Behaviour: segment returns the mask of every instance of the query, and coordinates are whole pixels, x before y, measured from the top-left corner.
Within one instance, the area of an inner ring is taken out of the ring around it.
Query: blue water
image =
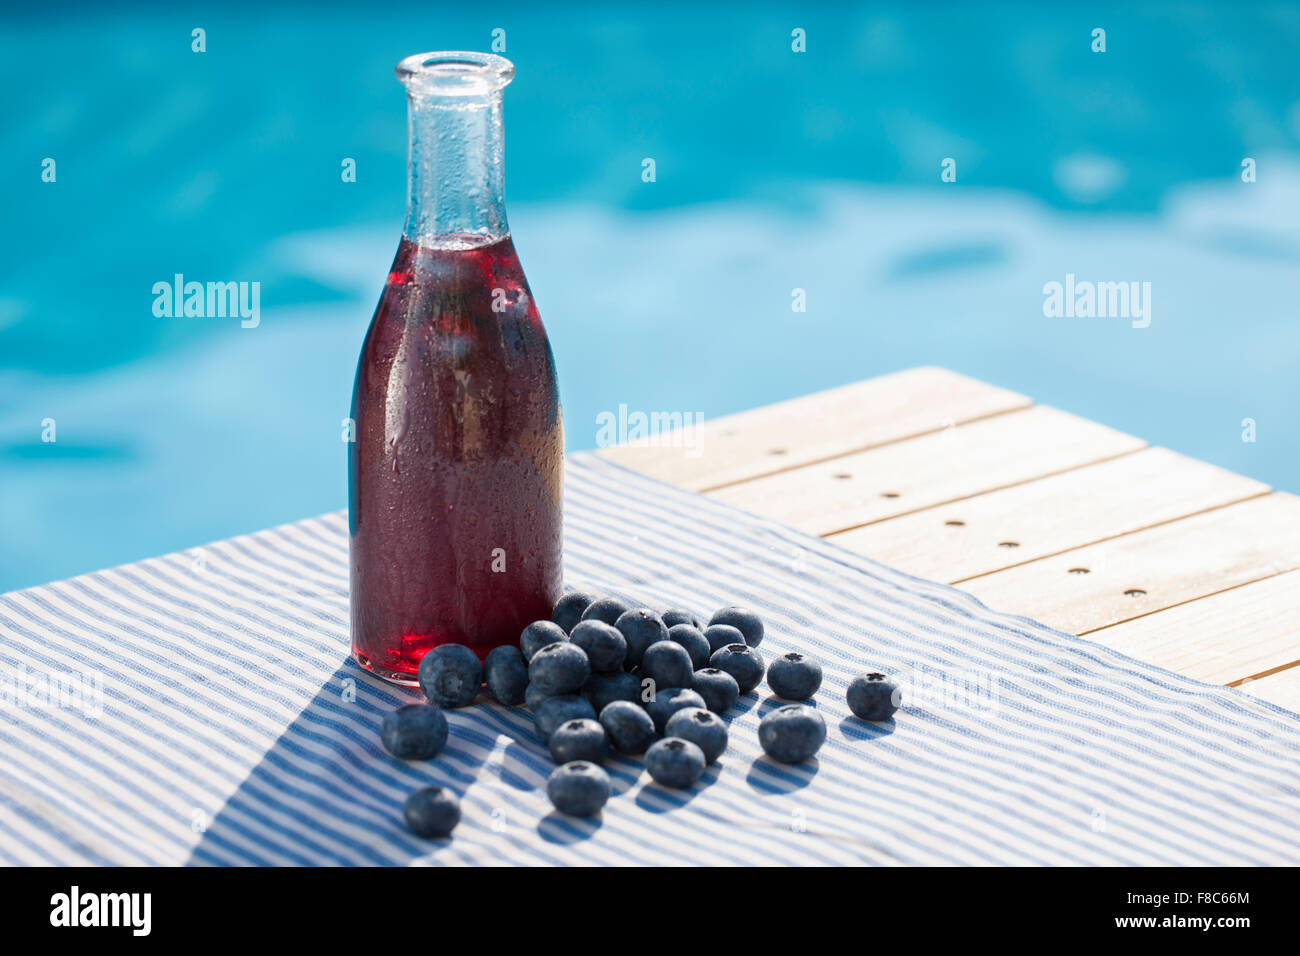
[[[507,92],[508,188],[515,239],[554,342],[571,449],[595,445],[597,413],[618,408],[697,411],[709,417],[918,364],[947,366],[1292,491],[1300,491],[1300,69],[1300,10],[1294,4],[876,5],[807,12],[797,5],[636,4],[610,9],[494,5],[487,11],[427,4],[357,8],[222,5],[188,13],[150,4],[115,12],[54,4],[5,13],[0,32],[0,580],[0,590],[33,584],[345,506],[344,446],[340,439],[357,351],[398,237],[403,211],[405,111],[393,64],[417,49],[486,48],[500,27],[519,76]],[[246,330],[234,319],[155,318],[151,287],[173,277],[261,282],[261,325]],[[1152,320],[1044,318],[1042,286],[1065,278],[1152,283]],[[940,183],[942,158],[957,160],[957,183]],[[1107,29],[1107,52],[1090,52],[1092,28]],[[790,51],[792,28],[807,30],[807,53]],[[192,28],[206,29],[207,53],[191,53]],[[1240,181],[1242,158],[1257,160],[1258,181]],[[806,289],[807,312],[790,311],[793,288]],[[357,182],[340,181],[343,158],[357,161]],[[57,182],[41,182],[43,158],[56,159]],[[655,158],[657,181],[641,181],[643,158]],[[1256,442],[1242,441],[1244,418],[1255,420]],[[44,420],[54,419],[56,442],[41,442]]]

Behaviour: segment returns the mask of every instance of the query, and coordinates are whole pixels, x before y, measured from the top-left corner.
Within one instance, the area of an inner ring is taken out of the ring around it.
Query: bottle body
[[[508,237],[466,249],[423,248],[404,237],[362,349],[353,396],[354,441],[350,445],[349,495],[353,650],[360,664],[391,680],[412,683],[421,656],[438,643],[463,643],[483,658],[496,645],[515,642],[528,622],[547,618],[561,591],[563,431],[553,360],[546,334]]]
[[[470,232],[436,228],[436,217],[422,214],[436,157],[415,156],[417,120],[428,149],[437,149],[426,110],[444,107],[412,100],[412,164],[423,168],[422,182],[413,184],[408,223],[363,345],[353,392],[354,441],[349,444],[349,505],[352,645],[358,664],[391,681],[415,684],[419,661],[430,648],[445,643],[465,643],[482,658],[497,645],[515,643],[526,624],[548,616],[562,589],[563,426],[553,359],[547,336],[504,222],[504,206],[492,213],[490,225]],[[441,207],[468,208],[448,194],[457,184],[437,179]]]

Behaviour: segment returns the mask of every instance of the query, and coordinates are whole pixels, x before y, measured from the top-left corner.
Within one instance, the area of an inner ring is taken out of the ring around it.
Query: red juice
[[[352,411],[356,434],[348,455],[353,655],[361,665],[390,680],[412,684],[420,659],[430,648],[445,643],[465,643],[482,658],[495,646],[516,642],[527,623],[547,618],[562,589],[561,528],[563,429],[552,352],[508,232],[504,237],[444,236],[428,247],[404,235],[365,340],[356,374]]]

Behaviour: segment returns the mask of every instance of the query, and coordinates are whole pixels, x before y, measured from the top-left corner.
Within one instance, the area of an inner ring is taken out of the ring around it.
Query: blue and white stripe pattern
[[[1232,690],[1198,683],[1023,619],[989,611],[959,590],[909,577],[800,533],[580,454],[569,461],[566,520],[568,581],[656,606],[684,606],[702,614],[729,602],[755,607],[767,621],[766,658],[795,648],[821,659],[827,676],[816,702],[830,730],[816,762],[787,768],[765,759],[757,745],[757,722],[774,703],[752,694],[732,713],[730,749],[694,791],[670,792],[651,783],[637,758],[612,761],[615,795],[597,820],[576,820],[552,813],[543,786],[552,764],[525,711],[486,703],[449,713],[453,736],[437,760],[407,764],[387,756],[377,741],[382,714],[413,696],[371,678],[348,661],[346,516],[334,514],[0,597],[0,861],[12,864],[1233,864],[1300,863],[1300,717]],[[424,841],[405,831],[399,809],[407,792],[435,782],[462,795],[463,821],[449,841]],[[851,676],[870,668],[905,675],[909,700],[892,724],[868,725],[849,716],[843,697]]]

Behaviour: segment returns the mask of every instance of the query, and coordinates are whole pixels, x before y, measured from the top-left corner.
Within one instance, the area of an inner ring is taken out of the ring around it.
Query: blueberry
[[[520,648],[525,660],[530,662],[538,650],[547,645],[568,640],[568,633],[558,625],[549,621],[537,621],[528,625],[520,635]]]
[[[688,624],[699,630],[703,631],[704,627],[703,622],[696,616],[690,612],[682,609],[667,609],[662,616],[662,620],[668,628],[681,624]]]
[[[704,699],[709,710],[722,715],[735,704],[739,695],[739,687],[735,678],[725,671],[710,666],[694,672],[692,687]]]
[[[668,640],[669,632],[665,622],[650,608],[638,608],[624,612],[614,624],[625,638],[627,647],[626,666],[635,667],[640,665],[645,650],[654,643]]]
[[[442,787],[430,786],[413,792],[405,800],[403,810],[405,821],[412,832],[421,837],[430,838],[444,837],[450,834],[460,820],[461,814],[458,800],[454,794]]]
[[[498,702],[507,706],[516,706],[524,701],[526,689],[529,683],[528,667],[519,648],[512,645],[504,645],[493,649],[487,656],[484,668],[486,683],[489,691]]]
[[[444,747],[448,738],[448,723],[439,706],[429,704],[411,704],[400,707],[384,716],[381,726],[381,740],[384,746],[393,756],[403,759],[426,759],[437,755]]]
[[[709,620],[710,625],[727,625],[735,627],[743,634],[745,642],[752,647],[756,647],[762,642],[764,635],[764,627],[760,618],[752,611],[736,606],[730,606],[718,609]]]
[[[705,709],[705,703],[702,697],[693,690],[685,688],[670,688],[657,692],[652,700],[646,703],[645,708],[653,721],[657,732],[662,735],[668,721],[677,711],[693,707]]]
[[[552,643],[542,648],[533,656],[529,670],[530,680],[540,691],[552,696],[575,692],[584,684],[590,675],[590,665],[586,652],[570,641]]]
[[[679,738],[667,738],[654,743],[646,753],[645,761],[647,770],[654,781],[662,786],[681,789],[692,786],[702,774],[707,764],[704,755],[698,744]]]
[[[641,682],[631,673],[620,671],[612,673],[594,673],[583,687],[581,693],[590,701],[597,713],[601,713],[606,705],[617,700],[628,701],[640,706]]]
[[[608,624],[613,625],[622,614],[631,609],[630,605],[620,599],[612,597],[606,597],[595,601],[582,613],[581,620],[598,620]]]
[[[605,730],[597,720],[592,718],[583,718],[564,722],[551,733],[548,746],[553,759],[558,765],[580,760],[603,764],[608,757],[609,747]]]
[[[527,687],[525,693],[525,705],[527,709],[535,714],[542,703],[547,699],[555,695],[542,691],[536,684],[530,683]]]
[[[847,702],[850,709],[860,719],[871,721],[882,721],[891,717],[901,704],[902,700],[901,690],[896,683],[882,673],[872,672],[855,678],[850,684],[847,691]]]
[[[702,751],[708,764],[713,764],[726,749],[728,742],[728,732],[725,724],[717,715],[703,708],[685,708],[674,713],[665,726],[665,737],[684,739],[696,744]]]
[[[425,654],[418,667],[417,677],[421,689],[431,703],[450,708],[466,706],[472,702],[478,693],[483,681],[483,668],[477,656],[468,647],[458,644],[445,644],[434,648]]]
[[[657,642],[645,650],[639,670],[641,677],[653,679],[656,690],[662,688],[691,687],[694,670],[690,656],[684,647],[670,640]]]
[[[627,652],[627,643],[621,632],[612,625],[598,620],[590,619],[579,622],[570,634],[570,641],[585,650],[592,670],[598,672],[613,672],[622,668]]]
[[[823,675],[820,664],[800,653],[792,652],[783,655],[772,662],[768,667],[766,677],[769,687],[777,696],[790,700],[799,701],[811,698],[821,686]]]
[[[711,653],[709,643],[701,632],[691,625],[685,624],[673,625],[669,630],[669,639],[686,649],[691,660],[692,667],[697,669],[706,665]]]
[[[595,596],[581,591],[571,591],[562,596],[554,607],[551,620],[566,633],[570,632],[579,621],[586,610],[595,600]]]
[[[745,643],[744,636],[738,629],[729,625],[710,625],[703,632],[710,649],[710,654],[730,644]]]
[[[753,690],[763,678],[764,666],[762,659],[758,652],[746,644],[729,644],[714,652],[709,661],[711,667],[724,670],[736,679],[741,694],[746,694]]]
[[[631,755],[643,753],[657,737],[653,720],[645,709],[632,701],[612,701],[601,710],[599,719],[607,734],[610,743],[617,752]]]
[[[535,726],[543,743],[548,743],[552,735],[557,728],[568,721],[595,718],[595,711],[591,704],[584,698],[574,695],[561,695],[546,698],[533,713]]]
[[[547,782],[547,794],[555,809],[570,816],[592,816],[599,812],[610,796],[611,788],[609,776],[601,767],[587,761],[575,761],[562,765],[553,771]]]
[[[799,763],[814,756],[825,741],[827,731],[824,719],[816,709],[802,704],[790,704],[775,709],[762,718],[759,725],[759,742],[765,752],[774,760],[784,763]]]

